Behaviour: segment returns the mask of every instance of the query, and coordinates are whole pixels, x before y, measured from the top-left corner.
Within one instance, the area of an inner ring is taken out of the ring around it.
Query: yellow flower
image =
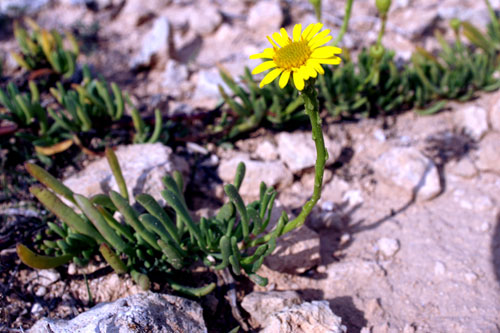
[[[303,90],[304,86],[304,81],[310,78],[316,78],[318,73],[325,74],[321,64],[327,64],[336,65],[340,63],[341,59],[335,55],[343,52],[340,48],[332,46],[323,46],[332,39],[329,29],[321,31],[323,24],[318,23],[308,25],[302,33],[302,24],[296,24],[293,29],[293,41],[288,35],[284,28],[280,29],[281,34],[276,32],[272,36],[273,39],[267,37],[273,48],[266,48],[262,53],[251,55],[250,59],[269,59],[256,67],[251,74],[257,74],[273,68],[264,78],[260,83],[261,88],[274,80],[281,74],[278,85],[282,88],[286,87],[291,75],[295,86],[299,90]]]

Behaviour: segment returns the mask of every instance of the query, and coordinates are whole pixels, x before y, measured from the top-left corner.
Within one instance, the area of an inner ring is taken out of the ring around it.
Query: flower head
[[[309,24],[302,33],[302,24],[296,24],[293,29],[293,39],[289,37],[285,29],[281,28],[281,34],[277,32],[272,35],[272,39],[268,37],[269,42],[272,44],[273,48],[266,48],[262,53],[251,55],[250,59],[270,59],[255,67],[251,74],[257,74],[272,69],[264,78],[260,83],[260,87],[269,84],[281,74],[279,81],[279,85],[282,89],[286,86],[291,76],[297,90],[304,90],[304,81],[310,78],[316,78],[318,73],[325,74],[321,64],[329,64],[336,65],[340,63],[341,59],[335,55],[343,52],[340,48],[332,46],[323,46],[333,38],[329,34],[331,30],[327,29],[322,31],[323,23]]]

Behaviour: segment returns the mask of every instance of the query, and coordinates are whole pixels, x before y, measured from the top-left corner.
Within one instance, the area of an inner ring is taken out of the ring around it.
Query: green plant
[[[65,37],[71,45],[72,49],[70,50],[64,48],[64,41],[62,36],[55,30],[49,31],[42,29],[31,19],[24,20],[31,27],[31,33],[21,27],[16,22],[14,25],[14,34],[19,46],[21,50],[21,54],[17,53],[12,53],[13,58],[17,61],[20,66],[28,70],[32,70],[46,68],[51,68],[55,73],[60,74],[67,78],[71,77],[75,70],[77,58],[79,54],[79,48],[77,42],[71,33],[66,33]]]
[[[263,88],[259,88],[252,76],[249,69],[245,68],[244,74],[240,80],[245,83],[246,87],[244,88],[237,84],[235,80],[226,72],[220,71],[221,77],[232,92],[235,97],[231,98],[221,85],[219,91],[226,104],[230,107],[234,114],[230,115],[225,111],[220,122],[215,128],[213,132],[228,131],[227,138],[231,139],[261,126],[265,126],[273,128],[281,128],[292,123],[300,123],[308,118],[301,106],[303,105],[303,99],[293,87],[289,86],[284,89],[279,88],[276,84],[268,85]]]
[[[111,149],[106,149],[106,155],[114,176],[119,185],[120,193],[112,191],[107,195],[101,193],[89,199],[74,193],[43,169],[33,164],[26,164],[27,170],[46,187],[34,186],[29,189],[44,206],[61,220],[61,224],[49,223],[48,228],[56,238],[44,240],[42,235],[38,236],[39,248],[45,255],[36,254],[21,243],[17,248],[20,259],[29,266],[40,269],[56,267],[72,260],[78,264],[85,265],[98,250],[104,259],[119,274],[128,272],[141,287],[148,289],[150,285],[148,275],[157,272],[167,273],[172,288],[181,292],[200,297],[214,289],[214,284],[199,288],[189,288],[176,283],[174,276],[177,271],[188,269],[190,265],[199,260],[216,270],[231,267],[233,273],[239,275],[243,271],[258,284],[266,284],[267,280],[256,273],[266,256],[274,250],[277,238],[283,233],[288,221],[286,214],[282,215],[274,229],[267,232],[276,191],[262,183],[260,187],[260,199],[245,206],[238,192],[245,173],[245,165],[239,164],[234,183],[225,186],[225,191],[230,201],[224,205],[215,216],[195,222],[190,216],[183,193],[183,179],[177,172],[162,179],[165,186],[162,195],[175,214],[173,216],[163,209],[153,197],[147,194],[139,194],[136,199],[147,213],[141,214],[129,204],[127,188],[115,155]],[[84,213],[79,215],[56,195],[63,197]],[[113,217],[117,210],[123,217],[122,223]]]

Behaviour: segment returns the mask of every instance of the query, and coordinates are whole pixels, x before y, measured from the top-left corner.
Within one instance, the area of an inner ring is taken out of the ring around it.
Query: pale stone
[[[273,161],[271,162],[251,160],[247,154],[242,154],[227,160],[221,161],[218,170],[219,177],[226,183],[233,183],[237,167],[240,162],[244,162],[246,166],[246,171],[244,180],[240,188],[240,194],[243,196],[258,197],[260,189],[259,186],[262,181],[269,187],[270,186],[281,188],[290,185],[293,180],[293,175],[285,166],[281,161]]]
[[[488,130],[488,117],[486,109],[476,105],[468,105],[457,110],[454,114],[455,119],[455,123],[459,128],[463,128],[471,137],[477,140],[481,138]]]
[[[166,17],[158,17],[153,23],[152,28],[146,33],[142,39],[142,45],[140,51],[130,62],[130,67],[133,69],[137,69],[143,67],[150,67],[155,65],[164,66],[168,58],[169,59],[171,34],[170,23]]]
[[[343,333],[347,332],[347,328],[342,323],[342,319],[334,314],[330,308],[327,301],[313,301],[285,308],[281,311],[271,314],[263,326],[261,333],[308,333],[312,332],[317,333]]]
[[[310,229],[305,225],[278,238],[275,251],[270,255],[264,259],[264,264],[271,269],[280,272],[299,274],[304,272],[320,263],[320,239],[318,233]]]
[[[377,247],[381,254],[387,258],[391,258],[392,257],[399,251],[400,247],[399,241],[396,239],[389,238],[383,237],[384,238],[380,238],[377,242]]]
[[[162,177],[177,170],[186,175],[188,170],[188,166],[186,162],[172,153],[172,149],[159,143],[153,144],[139,144],[124,146],[119,146],[115,152],[128,190],[129,198],[133,204],[135,201],[135,196],[142,193],[146,193],[151,195],[162,204],[166,203],[160,193],[164,188],[162,184]],[[102,193],[108,193],[110,190],[119,191],[118,186],[113,176],[106,158],[104,157],[90,163],[85,169],[65,180],[64,184],[70,188],[73,192],[89,197]]]
[[[247,26],[260,32],[267,34],[271,34],[276,31],[278,31],[282,24],[284,17],[279,1],[275,0],[267,0],[265,1],[258,1],[250,10],[248,14],[247,22]]]
[[[143,332],[155,332],[164,333],[177,332],[206,333],[207,329],[204,322],[202,308],[196,302],[175,296],[147,292],[120,299],[110,303],[101,303],[86,312],[82,313],[71,320],[67,320],[44,318],[37,322],[28,332],[32,333],[63,332],[118,332],[122,333]]]
[[[293,291],[270,291],[266,292],[253,292],[245,296],[240,304],[251,316],[259,325],[263,324],[269,315],[275,312],[283,310],[286,307],[302,303],[301,298],[297,292]]]
[[[430,200],[440,193],[441,188],[438,171],[433,161],[426,157],[416,149],[412,147],[395,147],[380,156],[375,162],[374,168],[381,178],[384,181],[389,185],[397,186],[411,195],[416,194],[418,199],[426,200]]]
[[[496,132],[492,132],[487,134],[480,143],[478,153],[478,159],[476,165],[480,171],[486,171],[491,172],[500,173],[500,133]]]

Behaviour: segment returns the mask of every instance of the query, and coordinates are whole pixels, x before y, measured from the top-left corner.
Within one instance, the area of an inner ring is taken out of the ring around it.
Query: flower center
[[[298,68],[304,64],[310,56],[312,52],[308,45],[308,41],[294,41],[289,44],[277,50],[275,54],[274,61],[279,68],[283,68],[288,70],[294,68]]]

